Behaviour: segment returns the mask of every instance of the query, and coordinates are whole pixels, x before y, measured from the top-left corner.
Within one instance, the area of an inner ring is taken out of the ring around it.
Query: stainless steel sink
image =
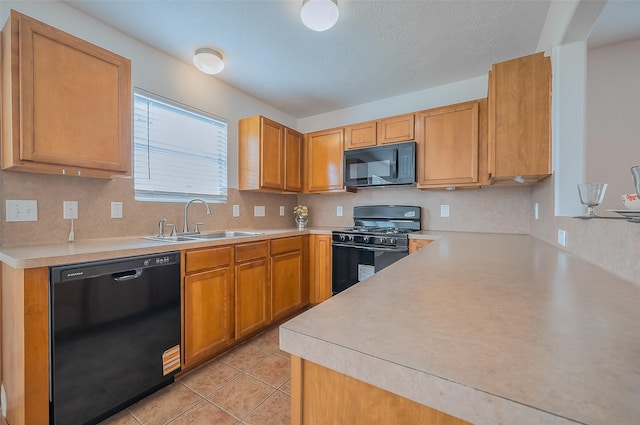
[[[233,231],[220,231],[222,232],[204,233],[190,235],[187,237],[194,239],[200,240],[224,238],[230,238],[252,236],[259,235],[264,233],[257,232]]]
[[[157,241],[168,242],[170,243],[173,242],[180,242],[193,241],[194,239],[187,236],[166,236],[162,237],[158,236],[145,236],[141,238],[144,239]]]
[[[168,236],[163,237],[157,236],[145,236],[143,239],[166,242],[184,242],[200,240],[205,240],[227,238],[245,237],[264,234],[260,232],[232,231],[219,231],[221,232],[203,233],[191,233],[186,235]]]

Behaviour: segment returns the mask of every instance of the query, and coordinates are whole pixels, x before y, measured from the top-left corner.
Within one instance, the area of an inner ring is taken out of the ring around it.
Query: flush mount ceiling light
[[[330,29],[337,22],[339,15],[339,10],[337,4],[337,0],[303,0],[303,3],[301,11],[301,19],[304,25],[308,28],[315,31],[324,31]]]
[[[224,66],[223,57],[221,53],[216,50],[208,48],[201,48],[196,50],[193,60],[194,65],[202,72],[208,74],[217,74],[223,70]]]

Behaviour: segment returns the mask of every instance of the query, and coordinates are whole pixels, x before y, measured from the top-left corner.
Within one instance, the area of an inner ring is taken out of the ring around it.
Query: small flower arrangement
[[[295,220],[298,226],[298,229],[301,230],[305,228],[307,224],[309,214],[308,207],[304,205],[299,205],[294,207],[293,211]]]
[[[308,207],[304,205],[298,205],[294,207],[293,212],[296,217],[308,217]]]

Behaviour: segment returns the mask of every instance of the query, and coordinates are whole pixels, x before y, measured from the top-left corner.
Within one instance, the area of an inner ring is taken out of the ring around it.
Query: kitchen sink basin
[[[146,236],[142,238],[144,239],[167,242],[184,242],[200,240],[205,240],[226,238],[230,238],[252,236],[264,234],[260,232],[232,231],[219,231],[221,232],[203,233],[194,233],[182,235],[161,237],[159,236]]]
[[[186,236],[166,236],[162,237],[158,236],[146,236],[141,238],[150,240],[166,242],[180,242],[193,241],[194,239],[190,237]]]
[[[224,238],[230,238],[248,236],[253,236],[263,234],[259,232],[232,231],[220,231],[222,232],[204,233],[189,235],[188,237],[193,239],[202,240]]]

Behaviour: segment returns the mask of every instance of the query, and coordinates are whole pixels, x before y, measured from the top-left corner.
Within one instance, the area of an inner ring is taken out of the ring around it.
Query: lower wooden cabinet
[[[346,375],[292,355],[291,360],[291,425],[357,424],[378,425],[397,425],[418,424],[441,425],[472,425],[468,422],[440,411]]]
[[[310,264],[309,268],[310,272],[310,300],[311,304],[318,304],[328,299],[332,296],[332,235],[311,235],[309,244],[310,260]]]
[[[183,363],[185,368],[198,363],[223,350],[234,342],[234,303],[233,246],[220,247],[189,251],[185,252],[185,269],[187,274],[184,279],[184,307],[183,338],[184,356]]]
[[[274,321],[285,317],[308,304],[308,281],[305,277],[307,268],[305,266],[304,246],[305,238],[299,236],[287,238],[271,240],[271,320]]]
[[[235,271],[235,320],[236,340],[241,339],[254,333],[265,327],[270,323],[269,282],[268,254],[269,250],[268,240],[251,243],[235,245],[236,260]]]
[[[209,359],[236,343],[261,331],[275,321],[286,318],[309,304],[309,259],[308,253],[309,236],[299,236],[184,251],[183,308],[183,368],[188,369]],[[329,253],[332,239],[328,236]],[[329,261],[329,293],[330,297],[330,265]]]

